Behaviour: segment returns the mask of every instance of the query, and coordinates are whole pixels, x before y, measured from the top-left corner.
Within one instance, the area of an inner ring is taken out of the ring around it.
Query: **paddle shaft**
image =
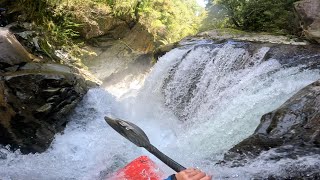
[[[186,168],[181,165],[170,158],[164,154],[155,147],[152,145],[150,144],[144,147],[144,148],[154,155],[163,162],[175,171],[178,172],[179,172],[186,169]]]

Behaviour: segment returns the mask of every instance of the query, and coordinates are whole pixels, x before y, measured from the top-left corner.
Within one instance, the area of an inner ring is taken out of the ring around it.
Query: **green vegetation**
[[[295,18],[293,8],[293,3],[298,0],[211,0],[208,7],[209,13],[207,18],[204,22],[205,25],[201,29],[220,28],[229,27],[247,31],[264,32],[269,32],[279,34],[295,34],[297,30],[295,22]]]
[[[209,0],[206,13],[202,7],[197,5],[196,0],[36,0],[17,0],[18,6],[22,8],[28,18],[41,33],[41,38],[39,43],[44,52],[48,54],[49,56],[53,54],[53,49],[62,49],[76,56],[81,56],[84,52],[89,53],[80,48],[83,40],[80,36],[91,30],[92,22],[105,21],[99,16],[107,16],[121,21],[127,23],[130,28],[139,23],[151,34],[152,34],[157,45],[161,45],[175,42],[189,35],[196,34],[199,30],[202,31],[210,29],[232,28],[243,31],[266,32],[280,34],[296,34],[297,32],[293,10],[293,3],[298,0]]]
[[[80,48],[82,43],[75,40],[75,38],[79,37],[79,32],[75,29],[80,28],[81,24],[77,24],[74,20],[73,15],[69,12],[64,10],[56,5],[62,2],[59,0],[39,0],[35,1],[31,0],[19,0],[17,2],[19,7],[23,7],[24,13],[28,20],[32,22],[35,30],[40,33],[39,40],[39,44],[44,53],[46,53],[49,57],[54,58],[54,50],[61,49],[67,52],[70,52],[70,55],[77,57],[83,55],[83,53],[91,53]]]
[[[204,9],[198,6],[195,0],[36,0],[18,0],[18,6],[22,8],[28,18],[42,34],[39,45],[49,56],[53,53],[53,49],[62,49],[77,56],[81,56],[84,51],[80,50],[81,44],[80,37],[83,26],[92,20],[100,17],[94,17],[103,14],[112,17],[120,19],[124,21],[128,24],[132,24],[141,23],[153,36],[155,41],[159,44],[164,44],[177,41],[188,35],[191,35],[196,33],[204,16]],[[102,13],[95,13],[97,12],[104,12]]]
[[[164,44],[175,42],[186,36],[191,35],[197,33],[200,26],[201,22],[204,17],[204,9],[198,6],[195,0],[143,0],[139,8],[140,22],[147,27],[150,33],[154,35],[156,40],[160,40]]]

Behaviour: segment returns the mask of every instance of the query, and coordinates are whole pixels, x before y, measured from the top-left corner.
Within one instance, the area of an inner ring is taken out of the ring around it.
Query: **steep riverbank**
[[[48,62],[40,57],[31,54],[26,50],[9,30],[5,28],[0,28],[0,47],[1,51],[0,60],[0,102],[1,106],[0,117],[0,127],[1,131],[0,136],[0,144],[5,145],[9,145],[12,150],[20,149],[22,153],[39,152],[43,152],[49,147],[56,133],[62,131],[68,121],[67,116],[87,92],[89,88],[97,86],[96,81],[81,70],[73,67],[52,62]]]

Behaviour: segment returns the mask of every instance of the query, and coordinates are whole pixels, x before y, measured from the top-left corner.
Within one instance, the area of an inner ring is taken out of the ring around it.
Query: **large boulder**
[[[44,152],[49,146],[57,132],[61,132],[64,128],[67,122],[66,117],[86,93],[89,87],[96,84],[83,76],[81,70],[60,64],[48,63],[35,63],[34,60],[40,61],[38,59],[34,59],[15,38],[10,32],[2,28],[0,30],[0,97],[0,144],[5,145],[9,145],[13,149],[20,149],[22,153]]]
[[[47,149],[53,139],[54,135],[62,130],[67,122],[66,117],[70,112],[86,93],[87,89],[84,79],[79,76],[72,73],[71,69],[65,66],[56,64],[27,64],[21,68],[22,70],[15,72],[8,72],[3,74],[0,81],[0,118],[0,127],[2,134],[0,134],[0,144],[9,144],[14,148],[20,148],[23,153],[36,152],[42,152]],[[55,67],[51,69],[47,68],[49,65]],[[37,68],[40,66],[45,66],[45,69]]]
[[[295,3],[295,7],[296,13],[300,20],[301,27],[305,36],[310,39],[320,43],[320,1],[318,0],[302,0]]]
[[[271,157],[274,159],[293,158],[295,159],[299,157],[314,154],[320,154],[320,79],[304,88],[297,93],[277,109],[262,116],[260,124],[252,135],[235,146],[226,153],[224,158],[224,162],[231,162],[233,166],[242,166],[252,159],[256,158],[263,152],[269,151],[282,152],[287,152],[278,157]],[[289,179],[301,176],[303,177],[311,174],[313,175],[309,177],[320,178],[320,171],[316,172],[307,170],[306,172],[298,170],[296,174],[291,174]]]

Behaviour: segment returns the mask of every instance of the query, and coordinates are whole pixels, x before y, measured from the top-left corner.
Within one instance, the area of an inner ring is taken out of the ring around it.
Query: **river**
[[[136,147],[112,130],[104,121],[104,116],[116,117],[130,121],[141,127],[147,134],[152,144],[181,164],[187,167],[197,167],[213,174],[216,179],[248,179],[255,174],[272,174],[281,173],[283,166],[295,164],[310,166],[319,162],[320,157],[308,156],[294,160],[283,160],[276,163],[266,160],[270,152],[262,154],[259,159],[242,168],[221,167],[215,163],[223,158],[223,154],[234,145],[253,133],[259,122],[262,115],[277,108],[299,90],[319,78],[319,71],[306,69],[302,66],[285,67],[280,63],[280,59],[267,58],[270,47],[260,47],[253,51],[246,48],[242,43],[230,41],[223,43],[214,43],[210,41],[200,41],[189,45],[175,49],[162,56],[147,75],[141,74],[130,78],[121,85],[91,89],[70,117],[70,122],[63,133],[57,134],[50,148],[42,154],[35,154],[23,155],[18,151],[12,153],[4,148],[0,149],[0,179],[51,179],[81,179],[85,180],[94,179],[103,179],[109,174],[141,155],[148,155],[169,175],[172,171],[143,149]]]

